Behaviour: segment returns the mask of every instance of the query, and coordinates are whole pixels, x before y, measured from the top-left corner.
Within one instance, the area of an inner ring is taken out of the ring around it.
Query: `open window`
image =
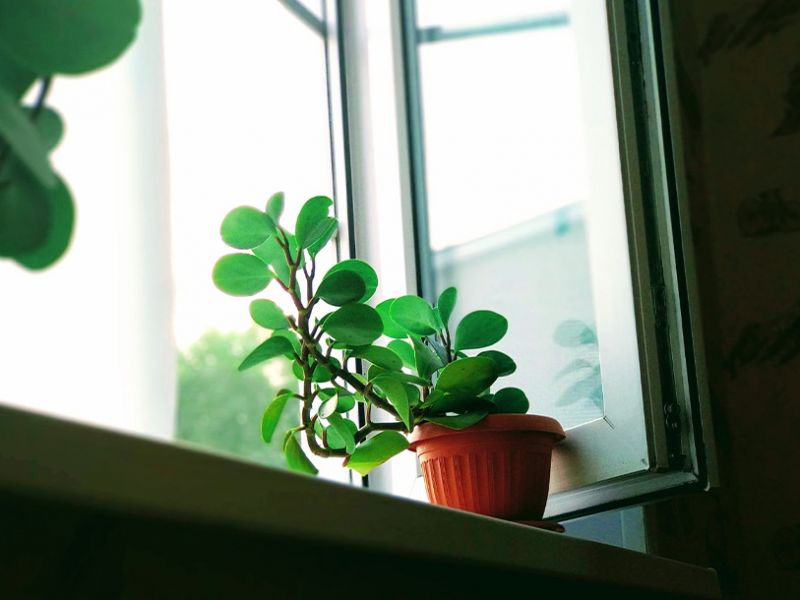
[[[353,251],[377,265],[388,295],[417,291],[432,300],[447,286],[458,286],[462,312],[488,307],[508,316],[511,328],[497,348],[521,359],[514,383],[532,398],[532,411],[557,417],[568,430],[568,440],[556,450],[548,514],[562,517],[641,500],[683,486],[706,486],[709,445],[703,436],[705,394],[692,280],[691,246],[674,153],[679,147],[671,125],[678,116],[670,90],[673,73],[663,61],[663,45],[669,43],[668,24],[655,3],[553,0],[494,3],[420,0],[400,2],[339,2],[330,23],[338,34],[328,45],[336,50],[348,189],[340,191],[339,202],[348,201]],[[412,456],[370,476],[372,486],[406,495],[420,496]]]

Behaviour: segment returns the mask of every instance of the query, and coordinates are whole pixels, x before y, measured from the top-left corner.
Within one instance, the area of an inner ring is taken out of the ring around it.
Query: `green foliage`
[[[279,393],[267,406],[260,424],[264,440],[273,440],[277,425],[298,398],[302,421],[285,436],[284,450],[289,467],[308,474],[316,471],[304,448],[321,457],[343,457],[347,466],[363,475],[409,446],[404,436],[421,423],[429,422],[455,429],[470,427],[491,413],[528,411],[528,401],[521,389],[505,388],[492,395],[489,389],[498,378],[516,371],[514,360],[498,350],[484,350],[477,356],[469,356],[464,351],[489,346],[503,338],[508,326],[504,317],[489,310],[473,311],[457,324],[453,340],[450,326],[458,294],[453,287],[442,292],[435,307],[419,296],[408,295],[380,302],[375,308],[366,304],[377,291],[378,279],[373,267],[358,259],[342,260],[327,271],[315,287],[317,254],[338,230],[330,199],[320,196],[309,199],[299,211],[293,234],[280,223],[285,198],[279,192],[268,200],[265,212],[243,206],[232,210],[220,230],[226,242],[246,252],[222,257],[213,270],[213,280],[222,291],[234,295],[250,295],[264,289],[276,277],[296,310],[288,316],[271,300],[259,298],[249,304],[253,322],[274,333],[246,356],[239,367],[242,371],[270,359],[285,358],[291,361],[291,371],[302,385],[298,394]],[[364,404],[366,421],[360,428],[347,414],[359,402]],[[373,406],[388,413],[393,420],[377,422],[370,417]],[[336,309],[318,317],[312,314],[321,303]],[[365,376],[353,369],[362,362],[367,369]]]
[[[224,334],[213,331],[207,332],[184,352],[178,355],[178,375],[175,435],[178,439],[205,447],[223,451],[264,464],[275,466],[285,466],[282,445],[285,431],[299,424],[299,411],[290,409],[299,405],[297,400],[288,401],[277,416],[274,398],[281,397],[279,389],[289,384],[288,365],[269,371],[274,374],[269,378],[259,368],[240,373],[236,369],[250,347],[258,343],[257,332],[253,329],[240,334]],[[265,417],[265,407],[278,417],[277,421],[270,421],[267,426],[274,427],[270,441],[265,443],[265,422],[273,417]]]
[[[390,315],[394,322],[404,328],[407,332],[423,336],[434,335],[437,331],[437,323],[433,309],[427,301],[417,296],[407,295],[396,299],[391,305],[390,310]]]
[[[222,223],[220,233],[224,242],[235,249],[252,249],[262,244],[275,230],[275,225],[271,218],[265,213],[252,207],[244,206],[233,209],[227,214]]]
[[[265,289],[270,282],[271,274],[262,261],[252,255],[240,253],[226,255],[220,258],[215,265],[212,274],[215,285],[221,290],[231,295],[238,296],[251,296]]]
[[[456,329],[455,342],[454,346],[456,351],[471,349],[483,348],[494,344],[504,337],[508,327],[507,320],[501,315],[492,311],[484,310],[478,310],[470,313],[463,318]]]
[[[68,187],[52,168],[48,157],[63,135],[63,124],[56,111],[44,105],[53,75],[85,73],[114,61],[134,40],[141,16],[139,0],[86,0],[67,2],[60,0],[0,0],[0,256],[10,257],[31,270],[43,269],[54,263],[66,251],[72,236],[75,209]],[[35,107],[21,106],[21,99],[38,78],[41,87]]]

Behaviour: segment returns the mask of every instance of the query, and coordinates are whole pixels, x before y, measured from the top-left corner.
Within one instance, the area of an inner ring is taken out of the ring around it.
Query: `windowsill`
[[[719,598],[718,578],[712,570],[472,514],[442,508],[255,465],[241,461],[44,416],[0,405],[0,489],[58,497],[106,508],[227,526],[239,529],[363,547],[418,556],[422,547],[426,556],[585,581],[712,598]]]

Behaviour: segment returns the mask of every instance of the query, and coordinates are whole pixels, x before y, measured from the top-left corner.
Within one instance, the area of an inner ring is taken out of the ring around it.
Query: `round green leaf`
[[[43,108],[34,121],[34,125],[46,149],[50,151],[56,147],[63,136],[64,128],[63,120],[57,112],[49,107]],[[32,116],[32,108],[27,111]]]
[[[384,369],[392,371],[400,371],[403,365],[402,360],[392,349],[377,346],[369,346],[365,348],[359,348],[350,352],[350,356],[363,359],[374,365],[378,366]]]
[[[272,219],[273,223],[278,224],[284,208],[284,192],[277,192],[268,199],[266,207],[266,214]]]
[[[343,306],[358,301],[364,294],[366,288],[363,280],[359,274],[354,271],[345,270],[326,274],[317,291],[316,295],[332,306]]]
[[[231,247],[239,249],[252,249],[262,244],[275,230],[275,225],[267,215],[258,209],[248,206],[241,206],[230,211],[223,220],[220,231],[223,241]]]
[[[338,263],[331,268],[326,275],[326,277],[336,272],[347,270],[352,271],[359,275],[364,282],[365,286],[365,292],[357,302],[363,303],[370,299],[376,291],[378,284],[378,276],[372,267],[366,262],[356,259],[348,259]]]
[[[284,336],[273,336],[254,349],[242,362],[239,366],[237,370],[242,371],[252,367],[270,359],[285,355],[293,351],[291,343]]]
[[[212,274],[213,281],[220,290],[233,296],[248,296],[259,292],[266,288],[271,279],[270,272],[260,259],[250,254],[239,253],[226,255],[220,258],[215,265]]]
[[[519,413],[523,414],[528,412],[529,407],[529,402],[525,394],[521,389],[513,387],[508,387],[500,390],[494,394],[492,401],[497,407],[498,412],[503,413]]]
[[[444,326],[447,327],[457,299],[457,290],[453,287],[449,287],[441,293],[437,301],[437,309],[438,307],[440,317]]]
[[[485,357],[470,357],[459,359],[449,364],[442,369],[436,383],[436,389],[445,392],[464,394],[479,394],[488,388],[498,377],[496,364],[492,359]]]
[[[454,347],[456,351],[487,347],[497,342],[507,333],[508,323],[506,318],[495,312],[487,310],[478,310],[470,313],[463,318],[456,329]]]
[[[363,475],[367,474],[374,468],[385,462],[397,454],[408,448],[408,442],[403,435],[395,431],[382,431],[359,445],[353,454],[346,459],[345,465]]]
[[[412,337],[415,359],[415,368],[419,376],[429,381],[433,374],[444,366],[444,363],[429,346],[419,339]]]
[[[383,324],[377,312],[372,307],[362,304],[350,304],[340,308],[329,316],[322,325],[323,330],[331,336],[335,341],[357,346],[369,345],[382,334]]]
[[[32,270],[39,270],[48,267],[58,260],[64,253],[69,245],[73,231],[75,211],[73,200],[64,181],[58,178],[56,186],[47,190],[35,182],[31,183],[41,189],[45,193],[49,208],[49,221],[45,236],[35,249],[27,252],[15,254],[14,259],[19,263]],[[4,221],[0,217],[0,222]]]
[[[43,186],[30,174],[15,163],[9,174],[10,180],[4,185],[0,186],[0,255],[12,256],[35,251],[44,244],[51,227],[52,209],[47,188]]]
[[[83,0],[79,1],[49,0],[0,0],[0,43],[6,51],[33,71],[40,74],[61,73],[77,74],[89,71],[114,61],[134,39],[141,16],[139,0]]]
[[[329,216],[328,212],[332,204],[332,199],[324,196],[315,196],[310,199],[304,204],[299,213],[296,221],[295,236],[299,247],[305,249],[322,235],[325,230],[325,219]]]
[[[516,365],[512,358],[504,353],[494,350],[487,350],[479,353],[477,356],[491,358],[497,366],[498,376],[506,376],[512,374],[516,369]]]
[[[402,340],[396,339],[391,341],[387,344],[388,348],[397,354],[401,359],[403,365],[409,368],[415,368],[415,358],[414,351],[410,344]]]
[[[398,298],[393,302],[390,308],[390,315],[393,320],[408,331],[415,334],[424,336],[436,334],[437,324],[433,309],[427,301],[417,296],[411,295],[407,295]]]
[[[407,331],[393,320],[390,314],[391,306],[395,299],[387,299],[377,305],[376,309],[381,317],[384,325],[384,334],[389,337],[400,339],[407,337]]]
[[[274,330],[280,330],[288,328],[289,324],[287,318],[275,302],[265,299],[257,299],[250,303],[249,310],[251,317],[255,323],[267,329]]]

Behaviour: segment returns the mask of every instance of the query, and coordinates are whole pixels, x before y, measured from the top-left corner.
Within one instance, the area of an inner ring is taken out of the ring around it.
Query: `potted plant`
[[[213,268],[213,279],[219,290],[235,296],[253,296],[273,282],[287,294],[294,309],[288,316],[271,299],[254,299],[249,306],[253,322],[273,332],[239,366],[240,371],[279,357],[292,361],[293,372],[301,383],[299,391],[281,390],[265,409],[261,425],[264,441],[271,441],[282,412],[295,405],[301,413],[300,425],[287,431],[283,445],[287,463],[294,470],[314,474],[318,471],[300,446],[301,434],[310,452],[320,457],[342,457],[344,465],[363,475],[407,448],[417,451],[431,502],[507,519],[540,520],[546,502],[552,445],[565,437],[560,424],[549,417],[526,415],[529,404],[523,391],[512,386],[490,391],[499,378],[516,371],[512,358],[496,350],[482,350],[498,342],[507,332],[507,319],[493,311],[481,310],[467,314],[454,328],[450,324],[458,293],[452,287],[441,293],[435,306],[413,294],[385,300],[373,307],[367,303],[376,292],[379,277],[368,263],[355,259],[340,261],[318,278],[317,255],[337,232],[337,221],[330,213],[332,201],[323,195],[309,199],[300,210],[292,233],[279,223],[285,199],[280,192],[269,199],[265,210],[244,206],[233,209],[221,223],[222,240],[240,252],[224,255]],[[346,416],[360,402],[365,420],[360,426]]]

